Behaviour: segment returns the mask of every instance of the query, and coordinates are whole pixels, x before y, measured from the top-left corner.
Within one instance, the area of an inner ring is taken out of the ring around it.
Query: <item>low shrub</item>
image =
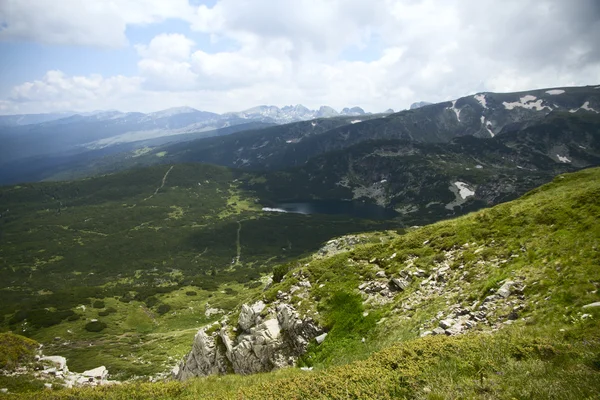
[[[99,321],[91,321],[85,325],[85,329],[89,332],[100,332],[106,328],[107,324],[103,322]]]

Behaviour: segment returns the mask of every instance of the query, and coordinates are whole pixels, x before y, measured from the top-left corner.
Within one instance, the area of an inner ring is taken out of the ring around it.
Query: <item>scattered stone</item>
[[[321,344],[325,339],[327,335],[327,333],[324,333],[316,337],[315,338],[315,339],[317,343],[317,344]]]
[[[439,322],[439,326],[444,329],[448,329],[454,325],[455,321],[451,319],[446,319]]]
[[[593,308],[600,307],[600,302],[595,302],[593,303],[587,304],[582,307],[583,308],[585,309],[589,308]]]
[[[410,284],[411,283],[407,280],[402,278],[393,278],[392,277],[391,282],[398,290],[406,290]]]
[[[47,361],[53,364],[55,368],[55,370],[62,371],[68,371],[66,358],[61,356],[44,356],[39,358],[40,361]]]
[[[223,314],[224,312],[225,311],[217,308],[207,308],[205,312],[205,317],[209,318],[213,315]]]
[[[415,276],[420,277],[425,277],[426,275],[426,271],[425,271],[421,269],[417,269],[414,274]]]
[[[497,294],[498,295],[504,298],[508,298],[512,292],[511,289],[516,284],[512,281],[507,281],[502,285],[500,289],[498,289]]]
[[[441,328],[442,327],[438,327],[434,329],[433,328],[432,334],[435,335],[441,335],[445,334],[445,329]]]
[[[105,366],[101,366],[90,370],[84,371],[81,375],[84,377],[97,379],[98,380],[102,380],[106,379],[108,375],[108,371]]]
[[[386,275],[385,271],[381,270],[383,271],[379,271],[376,273],[376,277],[381,278],[385,278],[386,276]]]
[[[425,331],[421,333],[420,336],[421,337],[425,337],[433,334],[433,332],[431,331]]]
[[[0,394],[1,393],[7,394],[8,393],[8,389],[6,388],[1,388],[0,390]]]
[[[54,386],[50,383],[44,383],[45,390],[46,389],[52,389],[52,386]]]

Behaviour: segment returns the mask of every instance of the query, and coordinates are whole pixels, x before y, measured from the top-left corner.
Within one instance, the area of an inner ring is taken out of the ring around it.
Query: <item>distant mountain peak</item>
[[[338,116],[339,114],[336,110],[331,107],[327,106],[321,106],[318,111],[317,111],[315,116],[319,118],[323,118],[330,117]]]
[[[433,103],[425,101],[419,101],[421,102],[416,102],[411,104],[410,109],[412,110],[416,109],[429,105],[433,104]]]
[[[343,115],[350,116],[354,116],[365,115],[366,113],[361,107],[355,106],[351,108],[344,108],[341,113]]]
[[[183,114],[199,112],[199,110],[186,106],[182,106],[180,107],[175,107],[162,110],[148,114],[150,116],[156,118],[161,118],[168,117],[176,115]]]

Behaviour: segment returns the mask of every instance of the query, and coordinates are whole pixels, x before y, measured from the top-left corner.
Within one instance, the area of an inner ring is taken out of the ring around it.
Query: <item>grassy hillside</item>
[[[317,256],[284,265],[286,274],[281,282],[256,297],[273,303],[278,291],[286,292],[302,278],[313,284],[291,298],[293,305],[305,294],[298,308],[301,313],[319,312],[315,316],[330,334],[322,345],[312,344],[301,364],[313,366],[313,371],[291,369],[250,377],[232,376],[203,378],[182,383],[125,385],[96,391],[84,390],[40,393],[39,398],[410,398],[434,399],[455,398],[520,398],[593,399],[600,390],[600,308],[582,306],[599,301],[600,271],[600,224],[600,169],[590,169],[559,177],[517,200],[459,218],[412,230],[396,238],[356,247],[348,252],[326,257]],[[368,294],[358,289],[361,283],[383,281],[395,276],[411,276],[410,285],[382,303],[380,294]],[[473,314],[481,316],[481,320],[462,335],[421,336],[439,326],[443,320]],[[503,295],[504,287],[514,288]]]
[[[173,166],[158,166],[72,182],[31,184],[0,188],[0,329],[13,331],[33,338],[46,345],[47,351],[68,356],[71,370],[82,371],[103,364],[117,377],[154,374],[165,371],[182,355],[199,324],[218,319],[265,285],[260,280],[275,264],[305,256],[331,237],[351,232],[386,228],[397,224],[393,222],[374,222],[330,216],[312,216],[262,212],[254,194],[241,188],[239,173],[222,167],[180,164]]]

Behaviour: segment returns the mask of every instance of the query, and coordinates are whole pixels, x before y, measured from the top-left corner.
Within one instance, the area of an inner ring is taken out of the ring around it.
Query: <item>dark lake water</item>
[[[303,214],[317,214],[346,215],[354,218],[375,219],[379,220],[384,219],[391,219],[399,215],[392,209],[382,207],[372,204],[367,204],[362,202],[354,201],[326,200],[311,200],[309,201],[279,203],[272,207],[267,207],[263,208],[264,211],[296,213]]]

